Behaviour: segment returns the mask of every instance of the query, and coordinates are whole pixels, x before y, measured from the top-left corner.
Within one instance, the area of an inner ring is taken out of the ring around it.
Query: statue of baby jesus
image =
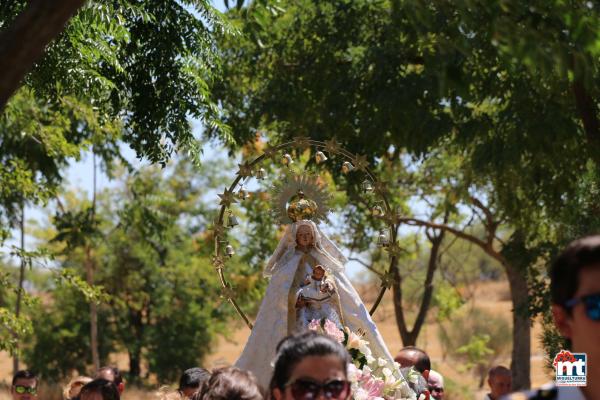
[[[334,281],[328,278],[324,267],[319,264],[314,267],[312,273],[306,275],[303,283],[298,290],[296,295],[297,321],[297,328],[300,330],[305,329],[312,320],[320,320],[324,318],[328,319],[335,323],[341,329],[343,329],[340,317],[338,313],[337,308],[334,304],[336,291]]]

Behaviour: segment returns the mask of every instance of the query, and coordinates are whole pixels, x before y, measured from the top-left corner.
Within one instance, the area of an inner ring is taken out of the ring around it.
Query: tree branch
[[[399,217],[397,220],[398,223],[404,223],[408,225],[415,226],[429,227],[430,228],[443,230],[479,246],[485,253],[505,265],[506,261],[502,254],[493,248],[493,243],[489,243],[463,231],[447,225],[448,224],[440,224],[413,218]]]
[[[26,8],[0,36],[0,79],[0,110],[4,108],[8,100],[20,85],[21,81],[43,54],[45,47],[57,36],[62,32],[67,22],[76,11],[84,4],[85,0],[30,0]]]

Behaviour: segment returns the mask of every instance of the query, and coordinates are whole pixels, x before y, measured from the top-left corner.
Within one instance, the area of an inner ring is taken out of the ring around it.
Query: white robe
[[[268,388],[273,370],[273,364],[277,344],[288,335],[288,311],[290,290],[301,259],[304,254],[300,251],[289,248],[285,256],[279,254],[276,261],[267,272],[271,279],[260,307],[252,332],[240,357],[235,364],[238,368],[252,371],[262,386]],[[339,297],[341,311],[344,324],[353,332],[361,331],[365,334],[364,339],[368,341],[374,357],[381,357],[392,363],[394,359],[389,352],[376,326],[359,296],[344,272],[338,257],[333,257],[331,253],[331,243],[320,243],[324,236],[311,222],[319,245],[312,249],[309,254],[325,267],[330,278],[334,280]],[[337,266],[328,265],[328,259],[335,259]],[[286,234],[295,237],[295,228]]]

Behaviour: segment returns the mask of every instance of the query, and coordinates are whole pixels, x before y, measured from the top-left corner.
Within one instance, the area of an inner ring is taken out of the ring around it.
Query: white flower
[[[371,375],[372,373],[372,369],[368,366],[364,366],[362,369],[363,374],[367,375]]]
[[[360,370],[353,364],[352,363],[348,365],[348,372],[347,370],[348,380],[351,382],[356,382],[361,374]]]
[[[367,357],[372,355],[371,349],[368,346],[368,342],[364,342],[359,344],[359,351]]]
[[[371,364],[375,363],[376,359],[372,356],[371,355],[367,355],[366,358],[367,364],[371,365]]]
[[[386,366],[388,362],[383,358],[379,357],[381,358],[378,358],[377,362],[379,367],[384,367]]]
[[[401,366],[398,362],[394,361],[393,364],[395,369],[400,369]]]
[[[348,339],[347,348],[350,349],[360,349],[361,340],[359,336],[353,332],[349,332],[348,335]]]
[[[368,398],[369,396],[367,391],[362,388],[358,388],[353,394],[353,399],[356,400],[368,400]]]
[[[383,368],[382,371],[383,374],[386,378],[392,376],[392,372],[389,368],[385,367],[387,368]]]

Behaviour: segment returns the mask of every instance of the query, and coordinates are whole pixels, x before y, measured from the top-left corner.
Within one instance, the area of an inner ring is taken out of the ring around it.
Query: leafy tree
[[[479,214],[487,230],[485,240],[457,229],[447,231],[476,244],[506,267],[517,311],[524,313],[527,308],[528,278],[539,257],[546,261],[560,244],[557,239],[565,230],[559,214],[579,207],[578,187],[589,168],[598,171],[597,109],[595,105],[598,58],[596,52],[598,10],[584,5],[537,1],[425,1],[348,1],[318,2],[306,1],[260,3],[228,13],[245,35],[243,41],[222,40],[224,78],[214,93],[223,106],[222,119],[233,127],[233,136],[246,141],[255,131],[276,131],[281,138],[299,135],[321,139],[335,137],[353,152],[365,154],[373,163],[390,149],[395,160],[405,151],[415,156],[438,157],[438,150],[452,147],[460,162],[458,198]],[[528,317],[515,315],[514,387],[529,387]],[[504,253],[502,234],[517,233]],[[452,183],[454,170],[452,166],[441,173]],[[517,262],[516,254],[526,255],[527,263]],[[400,222],[415,224],[408,218]]]

